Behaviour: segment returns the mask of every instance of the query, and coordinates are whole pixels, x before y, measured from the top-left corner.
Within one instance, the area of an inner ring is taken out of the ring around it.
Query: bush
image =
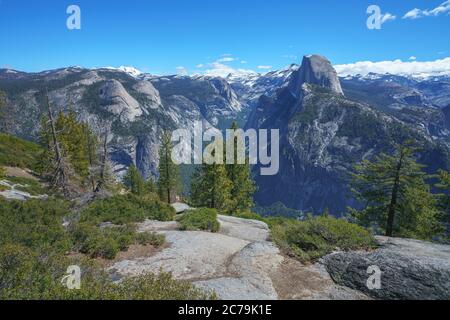
[[[82,211],[81,218],[81,222],[87,222],[91,224],[98,224],[104,222],[110,222],[114,224],[124,224],[138,222],[142,222],[147,219],[162,221],[170,221],[174,219],[176,212],[171,206],[160,201],[158,197],[152,193],[145,196],[138,196],[129,194],[127,195],[119,195],[104,199],[93,201],[88,207]]]
[[[238,211],[231,216],[235,217],[245,219],[262,221],[265,222],[265,219],[260,215],[251,211]]]
[[[271,236],[275,243],[287,254],[297,258],[303,262],[313,261],[336,250],[367,250],[375,247],[375,241],[371,234],[364,228],[341,219],[337,219],[333,217],[317,217],[302,221],[283,219],[271,220],[272,231]]]
[[[32,249],[43,249],[50,248],[55,252],[66,252],[70,250],[71,246],[70,238],[62,225],[64,216],[68,215],[69,209],[68,202],[54,199],[45,200],[29,200],[24,202],[20,201],[7,201],[0,198],[0,243],[4,244],[9,243],[25,246]]]
[[[100,257],[108,259],[114,259],[118,253],[118,252],[127,250],[129,246],[135,242],[135,237],[134,228],[131,226],[125,226],[109,227],[101,229],[97,227],[85,223],[81,223],[76,226],[72,232],[72,236],[74,244],[74,248],[81,253],[87,254],[94,258]]]
[[[215,209],[201,208],[193,211],[189,211],[179,218],[178,222],[179,222],[181,230],[187,230],[191,231],[198,230],[206,231],[215,232],[219,231],[220,225],[217,219],[217,212]]]
[[[5,168],[0,166],[0,179],[3,179],[5,177],[6,173],[6,172]]]
[[[128,244],[138,242],[161,242],[161,236],[149,235],[135,236],[132,226],[124,226],[101,229],[88,224],[78,224],[70,234],[62,227],[63,219],[69,212],[69,202],[52,199],[47,200],[11,201],[0,200],[0,300],[66,300],[70,299],[85,300],[97,299],[112,300],[153,300],[162,299],[197,300],[213,299],[216,295],[198,290],[187,282],[175,280],[168,274],[154,275],[148,274],[130,279],[126,279],[119,284],[115,284],[111,281],[110,276],[91,259],[84,257],[66,255],[73,247],[73,241],[95,256],[102,255],[112,258],[117,251],[125,248]],[[79,265],[82,271],[81,290],[70,290],[61,284],[62,278],[67,275],[67,268],[73,265]]]
[[[135,227],[131,225],[106,227],[102,229],[85,223],[80,223],[73,229],[71,233],[74,245],[74,249],[84,254],[88,254],[91,258],[95,258],[99,257],[107,259],[114,259],[120,251],[124,251],[128,250],[129,246],[133,244],[148,245],[152,245],[158,247],[165,243],[165,236],[150,232],[138,233],[135,232]]]
[[[151,274],[144,275],[134,278],[130,278],[123,281],[120,285],[120,293],[116,299],[137,300],[213,300],[217,299],[216,295],[211,292],[205,292],[195,287],[187,281],[180,281],[174,280],[170,274],[166,273],[162,273],[158,276]]]
[[[37,164],[37,160],[41,154],[42,150],[37,144],[30,142],[5,134],[0,134],[0,165],[4,166],[19,167],[25,169],[25,168],[36,170]]]
[[[144,232],[142,233],[138,233],[135,235],[135,239],[138,244],[143,245],[152,245],[156,247],[158,247],[162,246],[165,242],[165,236],[163,235],[157,234],[153,232]]]
[[[10,244],[0,246],[0,300],[204,300],[217,298],[214,294],[202,291],[187,282],[173,279],[170,274],[164,273],[159,275],[147,274],[132,278],[125,279],[118,284],[112,283],[109,276],[98,266],[90,260],[68,258],[64,256],[45,253],[37,253],[23,246]],[[79,265],[82,272],[81,283],[81,290],[70,290],[61,284],[61,280],[66,274],[67,268],[72,265]]]
[[[26,192],[33,196],[37,196],[41,195],[46,194],[48,190],[42,186],[42,185],[39,181],[27,178],[19,177],[8,177],[7,180],[13,184],[17,184],[19,185],[14,188],[22,192]]]

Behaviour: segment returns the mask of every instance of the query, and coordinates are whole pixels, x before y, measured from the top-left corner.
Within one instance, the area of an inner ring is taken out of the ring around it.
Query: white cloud
[[[415,8],[406,13],[403,17],[403,19],[416,19],[424,17],[437,16],[438,16],[445,13],[450,14],[450,0],[447,0],[435,8],[430,10],[426,9],[422,10],[422,9]]]
[[[396,19],[396,16],[391,14],[392,13],[385,13],[387,14],[383,14],[381,18],[381,23],[383,24],[389,21],[392,21]]]
[[[350,64],[336,65],[335,68],[339,75],[343,76],[352,75],[366,75],[369,73],[388,74],[409,75],[421,75],[450,74],[450,57],[427,62],[411,61],[405,62],[401,60],[387,61],[376,62],[368,61],[363,61]]]
[[[261,65],[256,67],[259,69],[267,70],[272,69],[272,66],[269,66]]]
[[[417,60],[417,57],[413,56],[409,57],[409,60]]]
[[[224,57],[223,57],[218,60],[218,62],[231,62],[235,60],[235,58],[228,56]]]
[[[188,75],[188,70],[183,66],[178,66],[177,68],[176,66],[177,74],[180,75],[184,76]]]
[[[252,70],[244,69],[236,69],[222,63],[218,62],[214,62],[210,64],[209,63],[208,68],[204,73],[206,75],[217,77],[226,77],[230,74],[234,74],[236,75],[243,74],[247,74],[256,73]]]
[[[421,14],[421,10],[416,8],[406,13],[403,17],[403,19],[415,19],[419,18]]]
[[[243,60],[239,63],[243,64],[247,64],[247,61]]]
[[[199,64],[195,66],[197,67],[195,68],[199,68],[200,69],[204,67],[204,64]]]

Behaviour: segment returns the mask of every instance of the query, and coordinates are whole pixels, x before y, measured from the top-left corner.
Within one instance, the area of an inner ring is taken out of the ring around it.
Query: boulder
[[[359,290],[374,298],[381,299],[400,299],[404,300],[427,299],[450,299],[450,246],[430,243],[416,240],[378,237],[380,248],[372,252],[339,252],[328,255],[322,261],[333,280],[338,284]],[[370,290],[367,285],[369,276],[368,271],[369,266],[377,266],[381,271],[381,288]]]
[[[180,214],[190,210],[194,210],[190,206],[184,203],[180,203],[176,202],[178,203],[172,203],[171,205],[175,210],[177,214]]]
[[[218,218],[221,227],[219,233],[249,241],[264,241],[268,240],[270,232],[267,224],[263,222],[254,220],[248,220],[237,218],[236,217],[219,215]]]

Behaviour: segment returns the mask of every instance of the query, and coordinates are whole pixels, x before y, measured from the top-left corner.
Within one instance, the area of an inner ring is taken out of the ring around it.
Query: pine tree
[[[148,181],[145,181],[145,189],[146,193],[157,193],[158,189],[156,184],[152,177],[151,177],[146,180]]]
[[[172,153],[173,145],[171,140],[171,136],[169,132],[164,132],[159,152],[159,157],[160,157],[158,170],[159,174],[158,187],[158,193],[162,201],[165,201],[170,204],[172,202],[172,198],[178,193],[180,192],[181,187],[181,183],[179,169],[177,165],[173,163],[172,158]]]
[[[61,112],[54,119],[49,100],[47,96],[48,115],[41,119],[40,142],[44,148],[44,152],[39,163],[39,169],[42,175],[47,176],[53,185],[61,189],[66,189],[70,185],[72,190],[81,188],[88,185],[92,188],[92,191],[97,192],[104,187],[112,184],[112,179],[109,173],[109,168],[107,158],[107,143],[108,131],[100,149],[100,144],[98,138],[89,125],[78,120],[74,111],[70,111],[66,114]]]
[[[256,186],[251,176],[251,171],[248,157],[246,157],[246,164],[238,164],[238,148],[245,148],[245,145],[239,146],[238,139],[242,138],[235,135],[232,143],[234,151],[233,153],[234,157],[232,164],[226,164],[226,169],[227,175],[232,184],[231,191],[231,198],[232,203],[230,208],[231,214],[248,210],[252,208],[254,204],[253,199],[253,195],[256,190]],[[237,131],[238,127],[235,121],[230,129]],[[228,148],[230,143],[226,143]],[[241,152],[245,152],[245,150],[240,150]]]
[[[41,142],[45,148],[40,165],[42,174],[48,177],[51,186],[57,190],[61,190],[66,197],[70,197],[72,192],[71,179],[73,176],[73,171],[66,152],[62,147],[58,131],[48,96],[48,92],[46,92],[47,116],[42,119],[40,136]]]
[[[108,142],[110,130],[110,123],[106,123],[103,127],[105,127],[105,130],[100,140],[99,146],[97,150],[97,154],[96,158],[99,160],[94,160],[93,166],[91,169],[93,177],[96,182],[96,185],[94,191],[98,193],[103,190],[112,188],[115,184],[115,180],[113,175],[111,172],[111,166],[108,159]],[[94,151],[97,148],[93,148]]]
[[[86,146],[86,152],[88,163],[88,175],[87,179],[93,191],[95,191],[98,183],[99,177],[98,166],[99,168],[99,153],[98,155],[99,148],[99,144],[97,136],[93,132],[88,124],[83,124],[82,129],[85,136]]]
[[[211,162],[206,161],[196,171],[193,176],[191,184],[191,198],[194,206],[201,207],[215,208],[216,209],[223,212],[229,212],[232,206],[231,193],[232,187],[233,185],[228,177],[225,165],[220,163],[206,164]],[[214,151],[210,156],[213,158],[215,157]],[[222,141],[216,141],[212,143],[222,143]]]
[[[437,198],[432,194],[431,194],[429,185],[422,183],[418,183],[420,184],[407,186],[405,189],[404,201],[399,204],[399,212],[397,224],[398,226],[398,234],[404,237],[411,238],[415,238],[427,240],[432,240],[434,236],[441,235],[444,231],[442,220],[442,213],[437,204]]]
[[[440,170],[439,173],[439,178],[440,182],[435,186],[444,192],[444,194],[439,195],[440,200],[440,204],[444,211],[449,212],[450,212],[450,172],[444,170]]]
[[[124,184],[130,191],[132,193],[136,195],[141,196],[145,194],[145,182],[136,166],[133,163],[128,169],[123,179]]]
[[[361,211],[352,210],[352,215],[362,224],[368,226],[375,223],[385,231],[386,236],[409,236],[413,235],[418,238],[429,239],[440,230],[439,215],[434,199],[425,181],[426,175],[422,170],[424,166],[416,162],[413,156],[415,149],[405,146],[397,146],[394,156],[383,154],[375,157],[374,161],[366,160],[355,167],[356,172],[353,176],[352,183],[353,191],[359,200],[365,203],[365,209]]]
[[[444,193],[437,195],[437,200],[442,213],[442,220],[445,225],[450,226],[450,172],[443,170],[439,170],[439,183],[435,186]]]
[[[89,158],[90,154],[89,145],[90,147],[89,139],[92,139],[92,133],[87,125],[78,121],[75,112],[71,111],[66,115],[62,112],[58,115],[56,122],[56,127],[62,149],[65,151],[76,174],[81,178],[82,182],[88,179],[89,175]]]

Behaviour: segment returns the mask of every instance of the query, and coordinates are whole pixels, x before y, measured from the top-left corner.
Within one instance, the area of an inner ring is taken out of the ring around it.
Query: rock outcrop
[[[103,102],[107,111],[119,117],[122,122],[132,122],[138,117],[142,115],[142,111],[138,102],[128,93],[120,82],[116,80],[109,80],[100,88],[99,95]]]
[[[275,245],[269,241],[269,228],[264,222],[249,220],[226,216],[218,216],[221,227],[219,233],[178,231],[176,222],[163,222],[149,221],[139,224],[138,228],[139,232],[150,231],[165,234],[169,246],[149,257],[141,257],[116,262],[108,269],[115,280],[148,272],[171,272],[175,278],[189,281],[206,290],[214,290],[221,299],[229,300],[308,299],[368,299],[365,295],[354,290],[337,285],[333,282],[321,265],[304,266],[298,262],[283,256]]]
[[[345,212],[347,206],[357,206],[349,191],[347,178],[354,164],[382,152],[392,153],[392,147],[405,137],[416,140],[423,150],[422,162],[430,174],[439,169],[450,170],[450,127],[448,106],[450,81],[448,76],[419,81],[393,75],[373,75],[341,78],[342,86],[330,62],[320,55],[304,56],[301,66],[292,65],[285,69],[262,74],[244,73],[239,76],[231,75],[225,79],[208,76],[156,76],[140,73],[128,68],[111,68],[89,69],[74,67],[35,73],[28,73],[0,68],[0,90],[6,92],[5,116],[0,121],[0,126],[4,132],[29,140],[38,140],[41,116],[46,113],[43,84],[47,85],[51,104],[55,113],[73,110],[81,121],[88,123],[99,136],[110,126],[109,159],[115,175],[119,180],[131,164],[135,164],[146,179],[150,177],[157,178],[159,144],[164,131],[180,128],[192,129],[194,122],[201,121],[205,130],[210,128],[225,129],[234,121],[249,129],[280,129],[280,173],[274,177],[257,177],[258,191],[255,201],[262,206],[270,206],[280,201],[288,207],[304,211],[319,213],[328,207],[333,215]],[[182,168],[182,175],[186,177],[191,169]]]
[[[249,118],[246,128],[263,129],[277,129],[280,133],[280,170],[276,176],[255,175],[258,188],[255,199],[260,206],[269,206],[279,201],[288,207],[318,214],[327,208],[335,215],[345,212],[348,206],[357,208],[359,204],[353,197],[348,183],[355,164],[381,153],[393,153],[396,144],[403,143],[405,138],[414,139],[423,151],[418,161],[425,164],[430,172],[436,171],[437,167],[448,169],[450,165],[450,144],[435,138],[434,134],[442,135],[439,128],[423,130],[424,126],[413,113],[408,113],[411,120],[407,122],[396,116],[379,110],[369,105],[350,99],[343,95],[337,75],[329,61],[321,56],[305,56],[301,68],[291,76],[289,85],[280,89],[275,96],[262,96]],[[431,114],[428,122],[436,122]],[[259,171],[259,167],[255,165],[255,172]]]
[[[378,299],[400,299],[404,300],[427,299],[441,299],[446,300],[450,299],[450,246],[434,244],[415,240],[378,237],[380,248],[373,252],[339,252],[326,256],[323,260],[324,265],[335,282],[341,285],[358,290]],[[370,290],[367,285],[369,275],[367,271],[370,266],[377,266],[381,271],[381,288]]]
[[[291,90],[297,97],[301,91],[302,85],[306,83],[320,86],[328,89],[337,94],[343,95],[343,92],[337,73],[328,59],[319,55],[309,55],[304,57],[300,69],[295,73],[291,82]]]

